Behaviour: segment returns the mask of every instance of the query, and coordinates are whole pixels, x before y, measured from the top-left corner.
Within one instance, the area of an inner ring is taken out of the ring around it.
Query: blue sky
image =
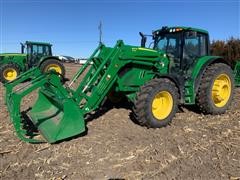
[[[240,39],[240,0],[182,0],[124,0],[120,1],[108,0],[103,1],[91,0],[0,0],[0,14],[1,18],[0,29],[0,52],[20,52],[20,47],[19,42],[23,42],[26,40],[49,42],[53,44],[53,48],[54,54],[59,55],[59,54],[68,55],[75,57],[87,57],[91,54],[98,44],[99,36],[98,26],[101,19],[103,26],[103,42],[109,46],[113,46],[118,39],[123,39],[125,43],[133,45],[140,45],[140,40],[139,31],[150,34],[154,30],[166,25],[170,26],[179,25],[198,27],[208,30],[212,39],[218,39],[225,40],[232,36]]]

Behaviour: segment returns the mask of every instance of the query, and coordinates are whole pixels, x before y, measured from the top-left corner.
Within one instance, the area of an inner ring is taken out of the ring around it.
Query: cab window
[[[179,58],[180,56],[180,52],[181,38],[181,34],[177,33],[173,34],[169,33],[170,34],[165,34],[161,36],[159,36],[155,44],[155,48],[153,49],[162,50],[166,52],[166,53],[175,57],[175,58]]]
[[[32,45],[32,54],[38,54],[38,46],[36,45]]]
[[[44,50],[43,52],[43,46],[39,45],[38,48],[38,54],[43,54]]]
[[[44,55],[51,55],[51,52],[49,51],[51,51],[49,46],[45,46],[44,49]]]
[[[186,59],[193,58],[197,58],[208,54],[207,47],[207,35],[201,33],[191,32],[187,32],[185,35],[184,43],[183,54],[184,57],[182,58],[188,58]]]

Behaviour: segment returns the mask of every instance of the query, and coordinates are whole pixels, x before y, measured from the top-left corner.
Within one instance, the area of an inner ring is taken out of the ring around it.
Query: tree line
[[[240,39],[231,37],[231,38],[225,41],[221,40],[214,40],[211,42],[210,49],[211,55],[222,56],[227,60],[231,62],[231,63],[237,60],[240,60]]]

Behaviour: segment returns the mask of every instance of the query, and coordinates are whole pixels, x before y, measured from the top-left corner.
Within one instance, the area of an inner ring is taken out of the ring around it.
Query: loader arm
[[[97,109],[111,89],[113,84],[117,81],[117,74],[122,66],[128,63],[128,61],[120,61],[119,58],[122,49],[120,48],[124,45],[122,41],[118,41],[114,48],[111,49],[111,50],[103,45],[100,45],[95,52],[94,55],[98,54],[98,56],[92,56],[86,64],[86,65],[81,68],[77,74],[73,79],[73,81],[76,81],[86,67],[91,66],[89,70],[81,82],[76,90],[73,94],[73,97],[83,110],[84,114],[92,111]],[[105,58],[105,53],[107,55]]]

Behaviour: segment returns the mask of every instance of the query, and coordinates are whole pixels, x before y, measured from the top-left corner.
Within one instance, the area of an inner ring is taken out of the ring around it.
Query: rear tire
[[[54,59],[48,59],[44,61],[40,66],[41,71],[43,72],[47,72],[51,70],[55,70],[56,72],[60,74],[64,77],[65,75],[65,68],[63,64],[58,60]]]
[[[18,75],[19,77],[20,71],[20,70],[18,66],[19,65],[14,64],[10,63],[12,64],[7,64],[3,65],[0,69],[0,80],[2,83],[6,83],[10,81],[12,81],[17,78]]]
[[[170,124],[178,109],[179,99],[179,95],[178,90],[176,86],[173,82],[168,79],[163,78],[165,79],[154,79],[150,81],[145,85],[141,87],[139,92],[137,94],[133,110],[133,114],[138,123],[141,125],[153,128],[158,128],[166,126]]]
[[[213,64],[208,67],[204,73],[202,78],[200,84],[197,94],[196,101],[196,103],[200,110],[205,114],[221,114],[225,112],[227,110],[231,103],[233,98],[234,81],[232,69],[227,65],[222,63],[216,63],[218,64]]]

